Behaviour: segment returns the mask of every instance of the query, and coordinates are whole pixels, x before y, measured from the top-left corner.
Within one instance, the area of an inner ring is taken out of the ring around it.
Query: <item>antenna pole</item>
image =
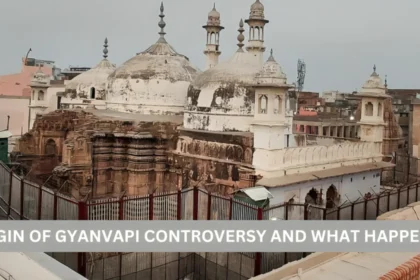
[[[8,119],[7,122],[7,130],[9,130],[9,127],[10,117],[8,114],[7,119]]]

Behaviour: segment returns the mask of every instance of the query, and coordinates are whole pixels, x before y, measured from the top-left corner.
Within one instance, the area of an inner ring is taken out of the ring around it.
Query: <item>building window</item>
[[[259,99],[259,110],[258,110],[260,114],[266,114],[267,112],[267,103],[268,101],[267,96],[263,95],[261,95]]]
[[[277,95],[274,100],[274,114],[281,114],[282,112],[282,101],[281,97]]]
[[[45,147],[45,155],[56,155],[57,153],[57,147],[55,141],[53,139],[50,139],[46,142]]]
[[[95,99],[96,91],[94,87],[93,86],[90,90],[90,97],[91,99]]]
[[[365,116],[373,116],[373,104],[371,102],[367,102],[369,103],[366,103],[365,108]]]
[[[39,101],[43,101],[44,99],[44,93],[42,90],[38,92],[38,99]]]
[[[380,103],[378,103],[378,111],[377,115],[380,116],[382,115],[382,104]]]

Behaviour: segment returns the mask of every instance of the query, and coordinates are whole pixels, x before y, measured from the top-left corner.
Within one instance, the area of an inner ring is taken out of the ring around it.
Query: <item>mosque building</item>
[[[199,187],[225,195],[239,189],[260,186],[267,188],[273,196],[270,202],[275,204],[290,201],[336,205],[348,200],[355,200],[365,193],[380,189],[380,174],[382,169],[393,165],[383,161],[382,149],[384,122],[384,102],[388,97],[383,83],[375,69],[357,96],[361,99],[360,141],[338,140],[331,146],[297,144],[293,141],[292,128],[293,113],[289,104],[289,90],[293,88],[271,49],[268,60],[263,60],[266,49],[264,42],[269,21],[265,18],[264,7],[260,0],[256,0],[247,19],[239,21],[237,50],[228,60],[219,62],[221,51],[220,33],[224,28],[221,24],[221,15],[214,6],[208,15],[208,21],[203,27],[207,33],[205,49],[206,69],[202,72],[194,66],[187,57],[177,52],[165,39],[164,6],[160,6],[159,40],[117,68],[107,60],[109,41],[105,40],[104,58],[98,65],[67,83],[61,99],[61,109],[45,114],[38,114],[31,131],[23,136],[18,146],[19,161],[39,180],[51,177],[48,184],[52,187],[60,188],[78,198],[89,194],[92,198],[126,195],[141,195],[154,192],[171,191],[188,187]],[[244,33],[249,35],[246,46]],[[249,29],[245,32],[245,23]]]

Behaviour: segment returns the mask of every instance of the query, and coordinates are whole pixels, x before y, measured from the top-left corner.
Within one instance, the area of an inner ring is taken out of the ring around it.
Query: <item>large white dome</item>
[[[188,90],[188,94],[186,111],[184,115],[184,127],[190,129],[194,129],[216,131],[248,131],[250,123],[254,114],[255,91],[252,86],[255,82],[255,77],[262,67],[259,59],[250,53],[246,53],[238,50],[230,60],[219,64],[212,68],[198,75]]]
[[[108,83],[107,104],[108,109],[126,112],[135,112],[147,114],[182,114],[186,101],[188,88],[196,76],[199,70],[192,65],[187,57],[176,52],[172,46],[164,38],[163,5],[160,16],[162,19],[159,25],[162,29],[160,33],[161,36],[158,41],[146,50],[136,55],[114,71],[109,77]]]

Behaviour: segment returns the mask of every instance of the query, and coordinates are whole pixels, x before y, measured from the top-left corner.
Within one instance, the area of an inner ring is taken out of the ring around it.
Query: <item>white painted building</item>
[[[251,7],[249,18],[245,21],[249,26],[249,42],[244,51],[244,25],[242,19],[239,25],[238,50],[225,62],[212,61],[211,66],[194,80],[189,90],[184,116],[184,128],[199,131],[231,133],[238,132],[252,132],[254,139],[253,165],[256,175],[263,177],[256,184],[269,188],[273,196],[271,204],[284,203],[292,199],[296,202],[307,202],[317,204],[324,204],[328,201],[334,207],[346,201],[353,201],[375,191],[380,189],[380,179],[381,169],[393,165],[382,161],[383,100],[386,96],[385,88],[375,69],[358,95],[367,109],[362,110],[360,141],[323,146],[294,147],[293,143],[287,143],[287,137],[291,132],[291,122],[293,115],[288,104],[287,92],[293,86],[287,83],[287,78],[281,67],[275,60],[272,53],[264,64],[263,55],[265,50],[264,39],[268,22],[264,16],[264,7],[260,0],[256,1]],[[220,12],[217,19],[220,23]]]
[[[106,38],[104,43],[103,58],[98,65],[85,72],[82,73],[71,80],[66,84],[64,95],[61,98],[61,108],[68,109],[78,108],[85,109],[89,106],[94,106],[98,109],[106,109],[105,101],[106,97],[106,92],[108,85],[108,78],[111,73],[115,71],[116,67],[107,59],[108,55],[108,39]]]
[[[52,77],[45,74],[40,70],[34,74],[30,84],[31,90],[31,99],[29,107],[29,129],[31,129],[36,118],[37,114],[44,114],[57,109],[58,107],[58,98],[57,93],[64,91],[64,84],[60,83],[56,84],[52,83]]]
[[[387,97],[383,83],[375,69],[358,95],[362,103],[360,141],[329,145],[296,147],[292,140],[292,126],[293,112],[290,108],[288,90],[294,86],[288,84],[286,75],[272,53],[264,63],[266,27],[269,22],[265,17],[263,4],[257,0],[251,7],[249,16],[245,21],[248,25],[248,43],[245,49],[244,21],[240,19],[237,50],[228,60],[219,63],[220,49],[221,16],[214,6],[208,15],[207,25],[203,26],[207,34],[205,52],[207,69],[202,73],[190,63],[187,57],[178,53],[165,39],[163,5],[161,6],[160,37],[157,42],[116,69],[107,59],[107,41],[105,41],[104,59],[94,68],[76,77],[66,85],[67,98],[62,98],[61,103],[73,108],[78,106],[85,108],[89,104],[94,104],[98,110],[104,108],[114,111],[154,115],[183,115],[183,129],[210,133],[253,133],[253,145],[252,166],[255,170],[255,175],[263,177],[256,184],[269,188],[273,196],[271,204],[286,202],[292,199],[296,202],[322,203],[331,202],[335,205],[354,200],[380,187],[380,170],[392,164],[382,162],[383,100]],[[52,98],[54,94],[45,96],[44,90],[49,85],[40,73],[33,85],[34,96],[33,113],[44,111],[49,103],[45,98]],[[40,100],[41,91],[45,99]],[[74,98],[68,95],[75,94]]]

